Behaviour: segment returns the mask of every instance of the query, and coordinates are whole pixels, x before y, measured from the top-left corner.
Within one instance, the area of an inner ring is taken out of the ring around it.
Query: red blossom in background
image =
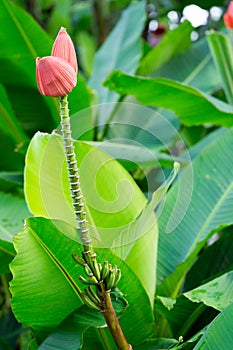
[[[59,97],[67,95],[76,86],[77,82],[77,74],[78,68],[77,63],[77,59],[74,46],[70,37],[67,33],[65,28],[62,27],[59,32],[53,46],[51,56],[40,58],[38,57],[36,60],[36,77],[38,88],[42,95],[55,97]]]
[[[231,1],[229,5],[226,13],[225,13],[223,17],[224,19],[225,26],[230,29],[233,29],[233,1]]]

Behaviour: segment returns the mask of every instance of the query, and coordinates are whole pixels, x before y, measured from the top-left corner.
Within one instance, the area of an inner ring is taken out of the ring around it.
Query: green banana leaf
[[[219,350],[227,350],[231,348],[233,339],[232,328],[233,306],[232,302],[228,307],[215,318],[197,344],[194,348],[194,350],[208,350],[212,349]]]
[[[229,130],[207,146],[203,150],[200,155],[195,158],[192,164],[187,167],[180,178],[182,184],[176,184],[168,193],[164,209],[159,219],[160,236],[158,254],[158,283],[163,282],[160,289],[161,295],[176,296],[185,275],[195,260],[198,253],[213,234],[224,227],[232,224],[232,214],[230,209],[232,205],[233,177],[232,168],[230,162],[233,149],[233,131]],[[179,203],[176,203],[178,192],[183,189],[186,189]],[[194,183],[189,182],[192,180],[190,172],[193,168]],[[191,188],[191,193],[185,193]]]
[[[148,149],[140,145],[136,145],[124,143],[120,143],[108,141],[103,142],[91,142],[90,144],[101,149],[109,154],[114,158],[118,160],[127,170],[136,170],[139,165],[142,169],[146,169],[149,167],[156,167],[160,166],[169,167],[169,168],[173,167],[174,161],[181,162],[185,163],[187,161],[185,158],[173,156],[165,153],[161,151],[161,146],[155,147],[152,149]]]
[[[28,140],[28,138],[19,122],[18,121],[13,110],[9,99],[7,95],[7,93],[3,86],[0,83],[0,108],[1,122],[0,127],[1,125],[1,131],[5,133],[10,137],[13,139],[15,145],[19,145],[21,142],[22,144]]]
[[[232,231],[232,227],[224,229],[222,234],[215,236],[216,241],[210,245],[206,247],[200,255],[192,267],[189,271],[186,277],[184,287],[184,291],[188,291],[197,287],[201,284],[205,283],[211,279],[217,277],[221,274],[225,273],[233,268],[233,250]]]
[[[185,21],[173,30],[169,30],[163,37],[160,43],[148,52],[141,60],[140,65],[137,71],[137,75],[149,75],[165,64],[175,56],[188,49],[191,43],[191,33],[193,29],[189,21]]]
[[[5,273],[10,271],[8,266],[10,262],[15,256],[15,251],[12,242],[13,238],[20,230],[24,222],[24,218],[30,214],[27,208],[24,200],[20,198],[12,196],[13,195],[2,193],[0,192],[1,211],[0,224],[0,258],[1,262],[0,267],[0,274]]]
[[[43,218],[28,218],[26,224],[22,230],[14,239],[14,245],[17,252],[16,257],[11,264],[11,270],[13,275],[13,279],[10,284],[12,296],[12,308],[18,320],[40,331],[41,327],[55,327],[62,321],[72,312],[77,310],[77,320],[81,323],[78,309],[83,304],[79,298],[80,290],[84,288],[77,276],[83,272],[82,267],[75,262],[72,257],[72,253],[81,254],[82,246],[77,240],[78,233],[72,226],[60,221],[53,221]],[[151,305],[148,297],[140,281],[126,263],[118,257],[114,255],[107,249],[96,249],[97,255],[100,261],[108,260],[115,264],[117,264],[122,271],[122,278],[118,285],[119,289],[123,291],[127,296],[128,307],[121,317],[121,325],[127,337],[135,344],[152,335],[154,327],[154,320]],[[135,315],[137,315],[137,324],[135,324]]]
[[[37,90],[36,86],[35,69],[35,60],[37,56],[46,56],[50,54],[52,45],[52,41],[48,36],[30,15],[10,1],[4,0],[0,4],[0,30],[1,36],[0,61],[1,65],[0,82],[6,87],[8,95],[12,103],[14,110],[17,111],[17,117],[27,125],[27,129],[32,127],[31,119],[33,114],[35,125],[35,130],[39,123],[41,128],[46,125],[51,127],[55,124],[59,122],[58,113],[58,105],[56,100],[42,97]],[[52,118],[49,116],[51,114]]]
[[[19,123],[14,123],[14,116],[12,116],[12,112],[9,114],[10,109],[5,94],[2,102],[6,108],[0,108],[0,115],[3,120],[6,118],[6,109],[9,115],[7,125],[14,124],[17,129],[17,135],[14,131],[15,138],[17,136],[17,143],[25,139],[24,133],[32,135],[36,130],[45,130],[50,131],[59,125],[58,100],[55,98],[42,97],[37,88],[35,71],[36,67],[35,60],[37,56],[41,57],[50,55],[53,42],[46,32],[42,29],[32,16],[25,11],[8,0],[2,0],[0,3],[0,34],[1,38],[0,59],[1,68],[0,73],[0,83],[4,88],[11,105],[11,110],[14,110]],[[73,114],[82,109],[90,106],[92,92],[87,86],[83,78],[80,75],[79,82],[70,95],[70,108]],[[12,130],[5,129],[5,123],[0,123],[0,130],[6,132],[12,136]],[[59,31],[61,24],[57,25],[56,33]],[[2,88],[0,94],[2,96]],[[18,126],[21,125],[21,130]],[[19,134],[21,138],[19,141]]]
[[[221,276],[216,278],[189,291],[184,293],[184,296],[194,302],[198,303],[202,302],[206,305],[210,306],[222,312],[228,305],[232,303],[232,295],[233,275],[233,271],[229,271],[231,272],[226,273]]]
[[[152,305],[155,291],[155,270],[157,250],[157,221],[153,211],[156,206],[160,203],[179,169],[177,169],[155,193],[150,203],[146,206],[146,199],[133,180],[123,167],[118,162],[102,151],[82,142],[75,142],[76,150],[80,172],[80,177],[89,223],[94,245],[112,248],[122,258],[126,261],[143,283],[144,287],[148,294]],[[30,144],[27,155],[25,173],[25,189],[26,197],[29,208],[34,215],[55,219],[60,219],[76,227],[69,191],[68,179],[61,139],[58,135],[50,135],[37,133]]]
[[[113,71],[104,83],[104,86],[123,95],[130,94],[134,96],[141,103],[145,105],[150,105],[165,108],[174,111],[182,123],[187,126],[202,125],[207,123],[229,127],[233,125],[233,107],[215,98],[189,86],[178,82],[163,78],[143,78],[136,76],[131,76],[119,71]]]
[[[82,306],[75,312],[62,322],[42,343],[39,347],[39,350],[45,350],[50,349],[51,346],[56,347],[56,349],[65,350],[67,349],[72,350],[81,349],[85,340],[85,334],[82,334],[85,332],[91,327],[97,328],[100,331],[95,334],[95,338],[92,347],[96,346],[96,341],[97,343],[99,337],[102,341],[106,340],[103,336],[101,339],[101,335],[104,331],[104,328],[107,327],[104,319],[102,314],[90,309],[85,306]],[[118,318],[120,317],[127,307],[128,304],[122,296],[118,293],[111,293],[112,300],[113,306]]]
[[[140,214],[146,205],[146,199],[144,195],[124,168],[118,162],[102,151],[82,142],[75,142],[78,163],[80,170],[80,178],[91,233],[93,237],[94,246],[107,247],[116,246],[113,241],[124,231],[126,239],[119,243],[118,252],[119,256],[124,257],[133,270],[144,283],[145,288],[153,305],[155,286],[155,272],[154,267],[156,263],[157,241],[157,224],[156,217],[150,212],[148,224],[145,231],[136,234],[135,240],[135,230],[129,231],[130,226]],[[68,177],[62,143],[60,136],[37,133],[30,144],[27,155],[25,173],[25,188],[26,198],[29,208],[33,215],[62,220],[76,227],[69,191]],[[130,247],[125,258],[125,248],[128,244]]]
[[[99,104],[116,101],[118,99],[118,95],[110,91],[101,85],[104,80],[105,80],[107,75],[114,69],[120,69],[130,74],[134,73],[137,69],[142,52],[141,35],[144,26],[145,18],[145,0],[137,2],[132,2],[123,12],[119,21],[104,43],[97,52],[94,59],[94,63],[92,75],[89,81],[89,85],[97,92],[99,100],[98,99]],[[99,113],[99,123],[104,124],[111,112],[112,108],[111,107],[106,115]]]
[[[222,33],[218,33],[211,31],[207,33],[207,38],[210,48],[211,53],[216,66],[220,74],[222,81],[222,85],[223,85],[227,100],[232,106],[233,103],[233,95],[232,91],[233,87],[233,66],[232,59],[233,51],[231,39],[226,35]]]
[[[194,42],[193,42],[190,48],[184,52],[173,57],[170,61],[166,63],[160,68],[150,75],[153,77],[161,77],[175,80],[189,85],[202,91],[206,93],[211,94],[221,89],[221,85],[222,85],[220,76],[216,70],[209,48],[209,46],[206,37],[204,37]]]

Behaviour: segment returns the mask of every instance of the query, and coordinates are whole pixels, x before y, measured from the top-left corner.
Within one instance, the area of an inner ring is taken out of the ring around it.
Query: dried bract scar
[[[63,59],[58,57],[50,56],[45,57],[36,59],[36,77],[39,90],[42,95],[55,97],[59,97],[64,96],[70,92],[76,86],[77,80],[77,76],[75,71],[72,65],[71,65]]]
[[[77,60],[75,49],[72,41],[70,37],[67,33],[65,28],[61,27],[61,28],[54,42],[51,55],[54,56],[62,58],[72,65],[76,73],[77,73],[78,69]]]

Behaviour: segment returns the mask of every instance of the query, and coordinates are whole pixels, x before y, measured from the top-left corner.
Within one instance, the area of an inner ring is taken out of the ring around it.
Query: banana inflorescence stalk
[[[79,170],[77,165],[77,161],[74,146],[74,142],[72,138],[67,97],[67,96],[60,97],[60,106],[61,126],[62,136],[65,152],[72,202],[80,236],[83,247],[82,258],[76,254],[73,254],[73,257],[76,262],[83,267],[86,276],[79,275],[78,277],[81,282],[87,286],[81,294],[83,303],[92,309],[102,312],[104,316],[113,338],[119,350],[127,350],[132,349],[132,346],[128,344],[123,333],[112,305],[110,294],[111,289],[115,287],[121,278],[121,271],[116,265],[112,266],[108,261],[105,261],[101,264],[97,262],[96,255],[92,246],[92,240],[89,231],[80,184]]]

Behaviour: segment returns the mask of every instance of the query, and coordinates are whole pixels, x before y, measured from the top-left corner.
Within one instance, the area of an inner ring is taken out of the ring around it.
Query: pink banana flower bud
[[[224,19],[225,26],[230,29],[233,29],[233,1],[231,1],[229,5],[226,13],[225,13],[223,17]]]
[[[67,95],[76,85],[77,81],[77,76],[73,66],[63,59],[59,57],[51,56],[45,57],[36,59],[36,77],[39,90],[42,95],[55,97],[59,97]]]
[[[54,42],[51,55],[54,56],[62,58],[72,65],[76,73],[78,72],[77,59],[75,49],[72,41],[70,37],[67,33],[65,28],[61,27],[61,28]]]

